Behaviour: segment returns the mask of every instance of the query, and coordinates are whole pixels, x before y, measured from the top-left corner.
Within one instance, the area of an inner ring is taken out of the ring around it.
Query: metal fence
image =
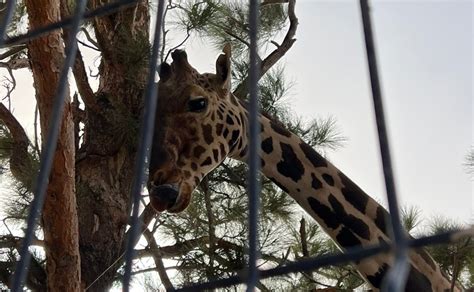
[[[403,291],[409,267],[408,249],[436,244],[452,242],[464,231],[452,231],[441,234],[415,239],[407,238],[401,223],[391,163],[390,153],[377,68],[375,49],[371,25],[368,0],[359,0],[363,25],[372,92],[389,209],[391,218],[392,242],[368,247],[359,247],[348,249],[345,253],[309,258],[267,270],[257,269],[258,252],[257,235],[260,185],[259,180],[260,161],[258,155],[260,125],[256,122],[258,117],[257,88],[259,64],[257,52],[258,8],[260,4],[258,0],[250,0],[249,24],[250,28],[250,69],[249,73],[250,107],[249,117],[250,121],[249,180],[249,258],[247,270],[235,276],[181,288],[177,291],[192,291],[216,288],[246,283],[248,291],[253,291],[259,279],[297,272],[310,271],[324,266],[356,261],[384,252],[392,252],[395,256],[395,264],[387,275],[386,284],[386,291]],[[53,114],[41,156],[40,169],[34,191],[34,196],[27,220],[27,229],[20,251],[20,258],[14,276],[13,291],[22,291],[30,259],[29,248],[32,242],[34,231],[41,213],[57,140],[61,116],[63,111],[67,74],[74,61],[77,49],[76,37],[82,21],[113,13],[136,4],[137,0],[119,0],[91,11],[85,11],[86,0],[76,0],[76,8],[73,16],[31,31],[23,35],[7,38],[5,31],[15,9],[15,0],[8,0],[5,15],[0,27],[0,47],[6,47],[15,44],[22,44],[56,29],[68,28],[70,35],[66,45],[66,57],[60,76],[60,84],[54,99]],[[161,29],[165,0],[158,0],[154,41],[149,67],[148,79],[144,95],[145,103],[140,132],[140,140],[135,165],[135,175],[132,187],[133,204],[131,226],[125,256],[125,273],[123,279],[123,291],[129,291],[132,263],[134,256],[134,246],[139,236],[139,208],[140,196],[146,176],[145,170],[153,135],[153,131],[157,101],[157,84],[155,80],[160,50]]]

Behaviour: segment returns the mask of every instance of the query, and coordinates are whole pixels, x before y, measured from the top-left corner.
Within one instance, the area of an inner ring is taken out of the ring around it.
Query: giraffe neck
[[[386,220],[388,212],[339,170],[296,135],[288,131],[275,122],[261,115],[259,119],[261,126],[261,170],[265,176],[271,180],[287,193],[310,215],[315,219],[340,248],[345,249],[357,246],[368,246],[391,241],[387,235]],[[411,270],[407,282],[406,291],[442,291],[450,288],[451,284],[437,265],[424,250],[410,251]],[[365,279],[375,288],[380,288],[383,277],[394,260],[386,253],[355,263],[358,270]],[[247,157],[247,137],[241,137],[242,143],[231,153],[231,157],[245,162]],[[243,131],[247,128],[248,120],[243,120]]]

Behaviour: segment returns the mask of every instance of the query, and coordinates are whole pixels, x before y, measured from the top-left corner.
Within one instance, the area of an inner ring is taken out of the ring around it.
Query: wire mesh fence
[[[259,113],[258,104],[258,73],[259,67],[257,45],[257,35],[259,14],[258,9],[260,4],[258,0],[250,0],[249,6],[250,64],[249,78],[250,108],[249,120],[251,126],[248,134],[250,143],[249,174],[249,239],[249,253],[247,269],[237,276],[196,284],[178,289],[178,291],[193,291],[223,287],[240,284],[247,284],[247,291],[254,291],[259,279],[298,272],[309,271],[325,266],[357,261],[384,252],[392,252],[395,257],[395,264],[386,277],[386,291],[403,291],[409,267],[408,249],[436,244],[452,242],[471,231],[452,231],[441,234],[415,239],[407,238],[401,223],[392,168],[380,86],[377,69],[376,56],[369,10],[368,0],[360,0],[360,5],[377,127],[385,181],[392,233],[392,242],[368,247],[357,247],[348,249],[344,253],[317,257],[312,257],[266,270],[259,270],[257,265],[258,259],[258,215],[260,186],[259,181],[260,160],[258,154],[260,126],[257,121]],[[40,168],[32,202],[28,217],[24,240],[20,252],[20,260],[17,265],[14,278],[13,291],[22,291],[30,259],[29,248],[40,216],[52,163],[52,158],[55,151],[65,94],[64,88],[67,82],[67,73],[73,64],[77,47],[76,35],[83,21],[113,13],[135,5],[137,1],[131,0],[120,0],[86,12],[86,0],[76,1],[76,8],[73,16],[18,36],[6,38],[5,31],[15,8],[15,1],[7,1],[6,12],[0,27],[0,46],[6,47],[16,44],[24,44],[33,39],[44,35],[53,30],[69,28],[69,38],[66,45],[66,56],[61,73],[60,85],[54,98],[53,114],[41,157]],[[134,253],[134,247],[140,236],[139,202],[146,177],[145,171],[152,142],[156,108],[158,97],[155,76],[158,69],[158,61],[160,53],[163,15],[166,0],[159,0],[156,15],[155,33],[149,66],[149,72],[144,96],[145,104],[141,123],[139,144],[135,164],[135,176],[133,182],[131,195],[133,202],[129,236],[125,256],[125,271],[123,279],[123,291],[129,291]]]

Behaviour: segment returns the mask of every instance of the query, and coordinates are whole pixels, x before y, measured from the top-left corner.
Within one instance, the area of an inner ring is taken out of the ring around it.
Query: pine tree
[[[72,70],[77,90],[68,103],[70,111],[64,119],[69,131],[64,136],[74,151],[64,155],[74,165],[64,168],[56,165],[54,170],[73,171],[73,185],[67,204],[76,200],[79,241],[81,287],[93,291],[103,291],[119,284],[123,274],[123,255],[130,212],[130,190],[140,115],[150,48],[149,33],[150,17],[157,7],[145,1],[139,1],[136,5],[84,23],[79,38],[80,50]],[[207,176],[194,195],[192,203],[184,213],[156,215],[146,203],[142,207],[142,219],[145,225],[133,269],[135,284],[146,290],[153,291],[161,287],[170,288],[238,274],[245,267],[247,243],[247,168],[244,164],[228,160]],[[8,287],[18,253],[35,177],[38,169],[41,137],[27,135],[10,110],[8,101],[15,84],[13,71],[26,67],[33,71],[42,136],[45,132],[49,106],[42,103],[41,92],[43,86],[53,86],[40,79],[38,61],[51,62],[51,53],[29,44],[7,48],[0,56],[11,75],[7,88],[6,105],[0,103],[0,180],[11,187],[1,190],[2,218],[7,229],[0,229],[0,287]],[[295,0],[279,1],[265,0],[260,5],[261,22],[259,37],[261,58],[260,103],[263,112],[279,119],[283,126],[294,132],[322,153],[341,147],[346,140],[338,130],[334,118],[319,118],[306,122],[292,111],[286,99],[291,89],[291,83],[286,80],[283,67],[277,63],[293,45],[298,22],[295,13]],[[219,52],[226,42],[233,45],[233,75],[234,93],[243,100],[247,100],[248,52],[248,9],[246,1],[202,0],[167,0],[160,61],[167,61],[171,51],[193,39],[202,38]],[[259,224],[261,268],[269,268],[307,257],[339,252],[320,227],[304,214],[290,197],[268,180],[262,178],[261,213]],[[266,291],[280,290],[297,291],[331,287],[348,290],[363,286],[364,282],[351,265],[347,264],[259,281],[259,289]],[[43,291],[48,287],[52,290],[70,280],[66,271],[55,276],[48,266],[60,252],[47,239],[50,219],[71,227],[59,214],[45,209],[42,222],[36,234],[31,265],[26,285],[30,290]],[[26,19],[40,14],[39,7],[58,7],[58,16],[67,17],[74,8],[74,1],[50,0],[42,6],[36,1],[19,1],[14,19],[8,31],[10,37],[24,29]],[[447,262],[443,267],[465,283],[472,283],[473,266],[472,244],[468,243],[468,257],[463,246],[455,250],[456,264]],[[92,48],[98,61],[92,64],[86,63],[82,53]],[[68,30],[55,32],[57,43],[63,44]],[[91,84],[93,77],[86,71],[91,66],[99,84],[96,91]],[[90,11],[111,1],[93,1],[88,2]],[[416,213],[406,220],[407,230],[416,226]],[[29,22],[30,27],[45,25],[40,23]]]

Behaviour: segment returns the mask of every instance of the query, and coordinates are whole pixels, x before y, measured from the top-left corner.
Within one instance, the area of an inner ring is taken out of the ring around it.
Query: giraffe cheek
[[[183,211],[187,208],[189,204],[191,199],[191,195],[189,194],[180,194],[178,200],[174,206],[167,211],[170,213],[179,213]]]

